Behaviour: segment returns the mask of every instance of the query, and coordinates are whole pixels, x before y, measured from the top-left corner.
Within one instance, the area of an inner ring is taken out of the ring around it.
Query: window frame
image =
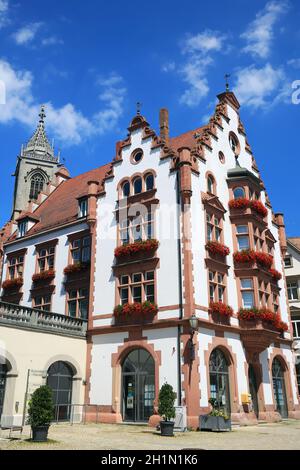
[[[66,315],[72,318],[79,318],[84,320],[88,320],[89,312],[89,287],[87,286],[79,286],[71,287],[71,286],[66,288]],[[86,317],[79,315],[80,309],[80,304],[83,300],[86,301],[86,313],[87,311]],[[75,317],[74,315],[70,315],[70,305],[71,303],[75,303]],[[70,296],[72,292],[76,292],[76,295],[74,297],[70,297]],[[81,295],[81,291],[86,291],[86,295]]]
[[[127,274],[120,274],[117,278],[117,294],[118,300],[117,304],[123,305],[126,303],[143,302],[148,301],[156,303],[156,269],[148,269],[141,271],[137,271]],[[141,289],[141,300],[135,301],[134,300],[133,290],[138,287],[142,288]],[[147,296],[147,286],[151,286],[149,285],[153,286],[153,300],[149,300],[149,296]],[[122,303],[122,297],[123,297],[121,293],[123,290],[127,290],[127,302]],[[133,278],[137,275],[141,276],[140,281],[134,281]],[[150,273],[153,273],[153,279],[147,279],[147,275]],[[122,282],[122,278],[127,278],[127,282]]]

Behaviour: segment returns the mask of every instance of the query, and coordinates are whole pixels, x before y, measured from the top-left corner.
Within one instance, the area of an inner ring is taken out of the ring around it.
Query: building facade
[[[300,395],[300,239],[299,237],[287,238],[287,251],[284,260],[285,271],[287,286],[288,296],[293,332],[293,346],[295,353],[296,369],[298,392]]]
[[[170,137],[168,112],[165,108],[160,111],[158,136],[139,112],[131,121],[126,139],[116,144],[116,155],[111,163],[70,179],[66,168],[59,167],[48,185],[9,226],[3,229],[2,305],[9,310],[18,304],[48,317],[54,312],[69,320],[87,322],[86,355],[82,357],[81,370],[85,372],[84,403],[91,406],[87,419],[96,419],[91,405],[97,406],[97,418],[104,422],[130,421],[157,424],[160,418],[157,413],[159,387],[165,382],[171,383],[177,395],[177,405],[185,408],[189,427],[198,428],[199,415],[210,411],[210,399],[236,422],[245,423],[261,420],[275,421],[287,417],[300,417],[300,408],[292,341],[292,331],[283,266],[287,246],[282,214],[274,214],[240,119],[238,101],[231,91],[218,95],[218,103],[209,124],[175,137]],[[70,366],[71,358],[60,363]]]

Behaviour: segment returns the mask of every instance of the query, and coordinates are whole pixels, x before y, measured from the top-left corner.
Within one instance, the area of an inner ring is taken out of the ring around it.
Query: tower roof
[[[45,127],[45,118],[46,116],[45,111],[45,107],[46,106],[42,105],[39,115],[39,120],[37,128],[35,132],[23,150],[21,156],[29,158],[49,161],[53,162],[57,162],[58,160],[54,155],[54,150],[50,143],[46,134]]]

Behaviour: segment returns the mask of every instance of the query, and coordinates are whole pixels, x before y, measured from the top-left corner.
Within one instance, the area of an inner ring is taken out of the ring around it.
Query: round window
[[[132,153],[131,158],[132,163],[136,164],[140,162],[142,160],[143,156],[143,151],[141,149],[137,149]]]

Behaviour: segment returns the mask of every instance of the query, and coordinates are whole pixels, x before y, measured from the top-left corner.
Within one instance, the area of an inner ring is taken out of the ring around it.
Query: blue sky
[[[216,95],[224,89],[224,73],[231,73],[230,84],[241,103],[241,114],[252,149],[266,185],[274,210],[284,212],[288,236],[300,236],[299,202],[300,198],[299,105],[292,101],[292,83],[300,79],[300,3],[296,0],[217,0],[210,2],[166,0],[143,3],[139,1],[65,0],[0,0],[0,78],[6,85],[6,104],[0,104],[1,174],[0,225],[9,218],[12,203],[13,173],[21,144],[27,141],[35,129],[39,105],[46,102],[46,124],[49,137],[55,139],[55,147],[59,150],[73,176],[107,162],[114,156],[115,142],[126,136],[127,126],[135,112],[137,100],[142,102],[142,112],[153,127],[157,129],[159,107],[169,107],[171,136],[204,124],[214,109]]]

